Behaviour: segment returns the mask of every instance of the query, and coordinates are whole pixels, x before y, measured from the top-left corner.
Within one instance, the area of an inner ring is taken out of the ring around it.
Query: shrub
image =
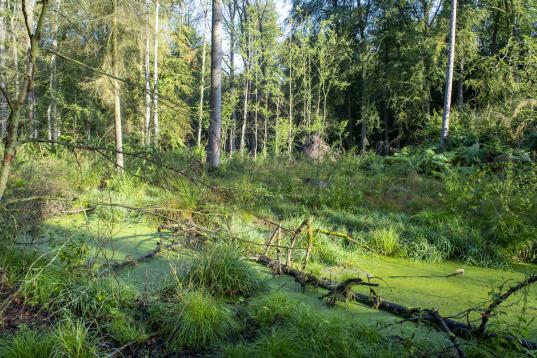
[[[188,272],[187,277],[190,282],[200,287],[204,287],[216,295],[233,296],[249,296],[262,288],[263,284],[258,274],[251,265],[240,257],[239,249],[229,244],[218,244],[207,248],[198,256],[194,260]]]
[[[175,350],[185,348],[189,348],[197,350],[213,345],[224,340],[231,334],[235,327],[231,311],[224,305],[215,300],[212,296],[200,290],[182,292],[180,296],[180,303],[169,305],[162,310],[160,320],[167,341],[170,347]]]
[[[371,232],[370,241],[370,247],[377,253],[386,256],[393,256],[397,254],[400,248],[399,237],[398,233],[392,228],[386,229],[376,229]]]

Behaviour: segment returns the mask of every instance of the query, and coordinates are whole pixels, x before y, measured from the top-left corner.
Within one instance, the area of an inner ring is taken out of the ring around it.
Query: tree
[[[113,79],[114,114],[115,139],[116,159],[116,166],[119,171],[122,171],[124,167],[123,148],[123,141],[122,124],[121,109],[120,86],[118,78],[119,74],[119,61],[120,63],[118,48],[118,40],[119,28],[117,22],[118,13],[117,0],[113,0],[113,18],[112,41],[112,52],[113,74],[116,78]]]
[[[150,16],[149,5],[150,1],[146,0],[146,20],[145,41],[144,62],[145,96],[145,118],[144,127],[145,145],[149,146],[151,142],[151,133],[150,129],[151,119],[151,95],[150,72]]]
[[[49,66],[50,68],[49,91],[50,94],[49,99],[50,102],[47,109],[47,138],[50,140],[57,141],[60,133],[57,112],[56,94],[57,88],[56,57],[56,53],[51,53]],[[59,12],[61,4],[61,0],[55,0],[55,17],[52,28],[52,34],[53,38],[52,43],[52,50],[57,52],[58,44],[57,36],[58,38],[59,20]],[[33,137],[38,138],[38,126],[34,125],[33,131],[34,129]]]
[[[203,121],[203,109],[205,86],[205,76],[206,54],[206,48],[207,42],[206,33],[208,25],[208,0],[203,0],[202,8],[203,6],[203,21],[202,60],[201,68],[200,93],[199,106],[198,119],[197,140],[196,142],[199,149],[201,146],[201,141]]]
[[[448,61],[446,73],[446,79],[444,99],[444,106],[442,122],[442,127],[440,137],[440,149],[443,150],[445,146],[448,135],[451,106],[452,85],[453,77],[453,72],[455,53],[456,20],[457,6],[457,0],[451,0],[450,32],[449,35]]]
[[[222,84],[221,80],[222,56],[222,20],[223,16],[222,7],[222,0],[213,0],[212,7],[211,66],[211,117],[209,131],[209,138],[207,148],[207,161],[210,169],[214,169],[218,168],[220,164],[220,144],[221,140],[222,112]]]
[[[2,68],[0,75],[0,85],[2,88],[6,88],[6,80],[5,71],[3,71],[5,64],[6,54],[6,50],[7,22],[7,16],[4,15],[7,9],[5,0],[0,0],[0,63],[0,68]],[[0,140],[4,138],[5,133],[6,129],[6,115],[8,111],[7,99],[2,96],[0,99]]]
[[[4,154],[2,163],[0,165],[0,200],[2,199],[6,188],[12,163],[15,158],[15,153],[17,145],[19,124],[20,124],[21,112],[28,95],[28,90],[33,82],[36,65],[39,54],[39,41],[44,26],[47,10],[49,6],[49,0],[42,0],[41,10],[35,30],[30,27],[29,17],[27,11],[26,2],[23,0],[22,7],[25,21],[26,29],[30,44],[26,64],[24,79],[19,90],[18,96],[12,102],[6,87],[0,87],[2,94],[7,102],[10,109],[10,113],[7,122],[7,134],[4,146]]]
[[[154,135],[154,144],[157,149],[159,145],[159,101],[158,97],[159,85],[159,70],[158,59],[159,37],[159,23],[160,5],[160,1],[156,0],[155,9],[155,22],[154,45],[154,58],[153,87],[154,85],[153,94],[153,113]]]

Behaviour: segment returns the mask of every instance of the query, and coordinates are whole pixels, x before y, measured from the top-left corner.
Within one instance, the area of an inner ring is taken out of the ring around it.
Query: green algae
[[[377,292],[383,299],[411,307],[438,309],[442,316],[452,316],[472,307],[484,307],[501,286],[507,287],[522,280],[529,274],[537,271],[537,265],[517,265],[508,271],[470,266],[454,262],[428,263],[411,261],[403,259],[353,253],[345,263],[345,267],[317,265],[317,269],[322,276],[338,281],[344,277],[355,276],[365,277],[367,274],[381,278],[376,280],[381,285]],[[142,221],[137,223],[117,223],[113,225],[92,221],[88,223],[82,216],[70,216],[48,220],[43,226],[43,235],[67,237],[85,235],[94,254],[98,249],[107,260],[116,261],[139,257],[152,251],[160,240],[169,234],[159,232],[155,227]],[[163,280],[170,277],[170,272],[184,270],[192,253],[185,249],[178,253],[164,251],[149,261],[121,270],[120,277],[126,282],[142,291],[150,291],[160,288]],[[537,316],[537,288],[535,286],[514,296],[498,310],[501,314],[495,317],[490,323],[501,331],[513,330],[523,333],[528,339],[537,339],[537,325],[530,320]],[[274,277],[261,269],[260,274],[264,275],[272,291],[283,290],[289,295],[309,304],[316,309],[326,309],[319,297],[322,292],[309,288],[304,293],[293,280],[287,277]],[[338,314],[351,314],[369,323],[379,324],[394,321],[394,316],[356,304],[346,303],[339,306],[344,310],[332,310]],[[460,269],[464,269],[464,275],[445,277]],[[469,319],[479,319],[479,312],[470,314]],[[366,289],[359,287],[358,291],[368,293]],[[459,317],[462,321],[467,318]]]

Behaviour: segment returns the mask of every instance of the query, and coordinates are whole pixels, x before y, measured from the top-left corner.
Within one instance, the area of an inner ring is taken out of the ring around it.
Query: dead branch
[[[382,299],[375,295],[368,295],[351,291],[348,297],[367,306],[384,311],[411,321],[418,321],[426,323],[438,329],[438,320],[431,314],[432,310],[413,308],[409,308],[405,306]],[[508,335],[500,335],[490,332],[485,332],[481,335],[476,334],[475,330],[472,326],[447,318],[443,318],[443,322],[452,333],[458,337],[466,339],[475,338],[487,339],[502,338],[509,342],[514,342],[529,350],[537,350],[537,342]],[[335,288],[331,283],[325,280],[318,278],[311,274],[299,271],[282,264],[282,272],[294,277],[297,282],[304,288],[306,284],[310,283],[315,287],[320,287],[331,291]],[[269,267],[273,264],[273,260],[265,256],[250,257],[251,260],[265,265]],[[526,283],[524,287],[529,285],[528,281],[535,282],[535,275],[528,279],[508,291],[508,292]]]
[[[536,282],[537,282],[537,274],[535,274],[530,276],[525,280],[510,288],[502,294],[494,298],[494,299],[483,313],[480,326],[477,328],[476,333],[479,335],[483,335],[485,332],[486,326],[489,320],[492,316],[496,308],[505,301],[512,295]]]

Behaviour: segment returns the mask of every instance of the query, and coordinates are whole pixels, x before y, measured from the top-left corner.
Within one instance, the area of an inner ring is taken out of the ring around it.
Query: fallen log
[[[378,309],[409,320],[424,322],[441,331],[448,330],[460,338],[469,339],[475,338],[480,339],[490,339],[499,338],[519,345],[524,348],[532,351],[537,350],[537,342],[508,335],[501,335],[491,332],[480,332],[470,325],[448,318],[442,318],[440,321],[435,310],[415,308],[411,308],[392,302],[382,299],[375,295],[366,295],[361,293],[353,292],[349,296],[350,299],[370,307]],[[291,276],[304,288],[307,283],[311,284],[315,287],[319,287],[333,292],[335,288],[341,285],[335,285],[327,280],[319,278],[309,273],[302,272],[284,264],[279,264],[282,272]],[[271,268],[275,263],[273,259],[263,255],[250,257],[250,260],[260,263]],[[378,284],[369,284],[363,281],[362,285],[371,286],[378,286]]]

